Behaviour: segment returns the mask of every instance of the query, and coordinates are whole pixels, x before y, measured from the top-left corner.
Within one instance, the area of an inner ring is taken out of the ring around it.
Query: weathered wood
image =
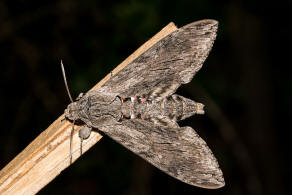
[[[19,154],[7,165],[0,171],[0,194],[35,194],[57,176],[61,171],[70,166],[70,159],[69,154],[71,123],[65,120],[63,114],[35,139]],[[158,41],[177,29],[173,23],[170,23],[132,54],[103,79],[90,90],[98,88],[110,78],[111,74],[115,74],[125,67],[136,58]],[[80,157],[80,140],[78,136],[78,131],[81,127],[75,126],[72,144],[72,158],[73,162]],[[91,137],[83,142],[83,152],[85,152],[101,139],[103,137],[96,132],[92,132]]]

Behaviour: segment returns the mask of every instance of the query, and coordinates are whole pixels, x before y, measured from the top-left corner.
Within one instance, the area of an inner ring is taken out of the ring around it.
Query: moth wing
[[[144,119],[147,120],[153,123],[155,127],[156,126],[159,126],[167,128],[179,128],[179,126],[176,121],[173,120],[168,117],[164,116],[160,116],[158,117],[153,118],[155,117],[153,117],[148,119]]]
[[[222,173],[219,167],[216,159],[203,139],[199,137],[197,133],[190,127],[167,128],[156,126],[151,122],[139,119],[133,120],[126,120],[117,125],[107,126],[101,127],[100,130],[130,150],[135,153],[166,173],[188,184],[205,188],[219,188],[225,185]]]
[[[155,99],[159,100],[174,93],[180,85],[190,82],[195,74],[202,66],[214,42],[218,25],[218,22],[214,20],[203,20],[189,24],[175,31],[156,43],[156,44],[143,53],[127,66],[109,79],[103,86],[107,90],[128,97],[137,95]]]

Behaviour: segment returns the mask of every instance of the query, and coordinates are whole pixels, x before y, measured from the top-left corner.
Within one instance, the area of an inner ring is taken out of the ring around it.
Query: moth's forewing
[[[124,120],[120,125],[106,126],[99,129],[130,150],[135,153],[166,173],[182,181],[192,185],[207,188],[219,188],[225,185],[222,172],[220,169],[216,159],[207,145],[204,140],[200,138],[196,132],[191,127],[169,128],[155,126],[150,122],[140,119],[135,120]]]
[[[113,93],[117,93],[121,96],[130,97],[137,95],[153,96],[158,98],[157,101],[172,94],[173,94],[180,85],[190,82],[197,71],[201,68],[211,49],[216,36],[216,32],[218,27],[218,22],[214,20],[203,20],[189,24],[175,31],[158,42],[138,57],[131,63],[108,80],[103,86],[107,91],[111,91]],[[158,91],[158,95],[152,95]]]

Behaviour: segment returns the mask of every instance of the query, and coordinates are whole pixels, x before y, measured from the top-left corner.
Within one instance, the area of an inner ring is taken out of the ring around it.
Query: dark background
[[[224,174],[226,186],[218,190],[210,190],[202,189],[185,184],[163,173],[107,137],[104,138],[42,190],[41,194],[187,194],[291,194],[291,156],[290,144],[291,96],[292,82],[290,69],[291,65],[291,29],[291,1],[264,1],[240,0],[218,1],[205,0],[195,1],[151,0],[103,1],[53,0],[31,1],[20,0],[16,1],[0,0],[0,57],[1,99],[0,103],[1,125],[0,169],[9,162],[56,119],[61,115],[69,102],[64,86],[60,68],[60,58],[66,66],[68,81],[74,98],[81,92],[86,92],[123,60],[167,24],[172,21],[180,27],[196,20],[211,18],[219,21],[219,31],[213,49],[203,67],[191,83],[180,88],[177,93],[206,104],[206,114],[202,116],[195,116],[180,123],[181,126],[188,125],[193,127],[208,144],[217,158]]]

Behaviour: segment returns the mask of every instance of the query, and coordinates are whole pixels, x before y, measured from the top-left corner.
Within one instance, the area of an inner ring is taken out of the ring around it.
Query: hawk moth
[[[219,188],[225,185],[222,172],[213,154],[203,139],[190,127],[180,127],[176,122],[196,114],[204,114],[203,105],[194,101],[175,94],[178,87],[183,84],[189,83],[201,67],[211,49],[216,36],[218,22],[214,20],[201,20],[187,25],[175,31],[159,41],[116,74],[111,76],[101,87],[85,94],[80,94],[75,102],[71,102],[65,110],[65,118],[71,121],[81,121],[84,125],[79,132],[80,141],[89,138],[92,128],[102,132],[166,173],[186,183],[203,188]]]

